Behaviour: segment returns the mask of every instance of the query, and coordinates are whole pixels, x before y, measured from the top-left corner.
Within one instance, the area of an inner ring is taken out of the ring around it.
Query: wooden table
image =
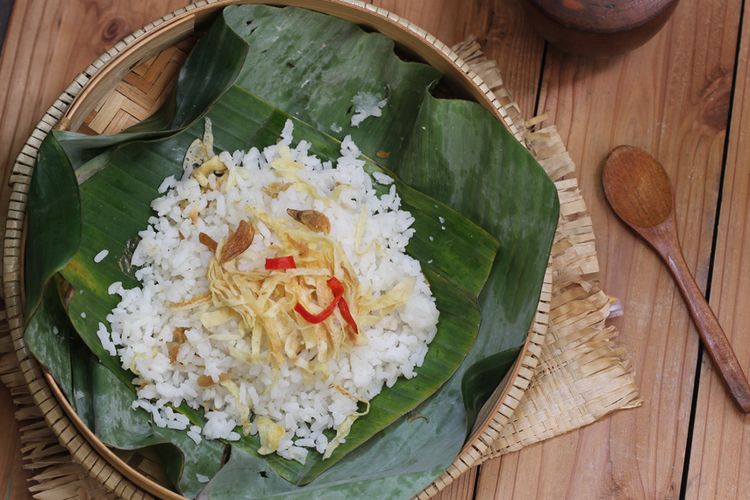
[[[750,418],[744,418],[733,408],[700,345],[684,306],[672,282],[654,254],[619,223],[605,205],[600,184],[600,164],[610,148],[626,142],[649,150],[664,163],[676,188],[678,223],[687,259],[724,326],[746,371],[750,371],[750,257],[741,259],[745,243],[750,249],[750,142],[740,129],[750,123],[750,52],[750,22],[740,23],[744,3],[739,0],[683,0],[668,25],[649,43],[624,57],[597,61],[563,55],[534,35],[519,9],[518,0],[378,0],[374,3],[392,10],[452,44],[472,34],[480,38],[489,56],[497,60],[525,115],[545,113],[556,123],[578,168],[581,187],[592,212],[606,291],[622,299],[626,316],[615,321],[635,367],[644,405],[639,409],[620,412],[593,425],[487,463],[453,485],[442,498],[678,498],[747,498],[750,481]],[[186,2],[178,0],[15,0],[0,63],[0,163],[6,183],[10,164],[41,114],[82,68],[124,35]],[[9,395],[0,391],[0,490],[14,498],[28,497]]]

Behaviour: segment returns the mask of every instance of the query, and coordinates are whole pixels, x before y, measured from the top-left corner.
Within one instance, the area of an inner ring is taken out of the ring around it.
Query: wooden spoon
[[[606,196],[615,213],[650,244],[667,264],[688,306],[703,343],[725,383],[743,413],[750,413],[750,386],[725,334],[695,281],[685,261],[677,235],[674,213],[674,197],[668,176],[660,163],[646,152],[631,146],[619,146],[608,155],[603,172],[603,185]]]

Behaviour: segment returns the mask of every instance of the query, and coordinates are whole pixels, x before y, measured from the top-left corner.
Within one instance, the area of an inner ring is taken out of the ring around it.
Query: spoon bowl
[[[662,224],[673,213],[674,197],[669,179],[661,164],[649,154],[633,146],[619,146],[612,151],[607,159],[603,175],[603,183],[606,196],[614,211],[630,226],[646,229]]]

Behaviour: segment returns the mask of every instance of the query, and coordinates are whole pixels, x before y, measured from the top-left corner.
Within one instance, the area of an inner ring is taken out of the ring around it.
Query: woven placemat
[[[615,329],[604,324],[611,312],[612,301],[600,288],[597,280],[598,264],[591,221],[575,178],[575,167],[554,127],[543,125],[543,118],[523,120],[494,63],[484,58],[477,42],[469,40],[453,48],[490,87],[515,126],[516,135],[525,143],[556,184],[561,204],[561,217],[551,257],[552,278],[542,291],[551,297],[548,314],[538,320],[549,328],[543,340],[532,345],[533,364],[522,367],[528,386],[511,388],[519,402],[515,410],[500,410],[483,430],[482,439],[465,449],[442,476],[420,494],[420,498],[432,497],[469,468],[489,459],[593,422],[610,412],[640,405],[631,367],[622,352],[614,343]],[[35,404],[17,361],[4,312],[0,317],[0,379],[10,390],[17,408],[16,417],[20,423],[25,467],[32,471],[30,490],[36,498],[102,498],[109,495],[103,479],[90,477],[87,469],[75,462],[46,423],[42,409]],[[144,62],[109,95],[109,100],[128,94],[128,85],[138,88],[138,78],[150,78],[161,95],[171,79],[158,77],[162,72],[147,72],[160,61],[172,75],[182,60],[184,47],[178,46]],[[93,132],[115,131],[148,115],[158,104],[139,95],[141,106],[128,115],[121,113],[105,119],[104,114],[93,114],[84,126]],[[77,461],[85,462],[88,457],[75,457]]]

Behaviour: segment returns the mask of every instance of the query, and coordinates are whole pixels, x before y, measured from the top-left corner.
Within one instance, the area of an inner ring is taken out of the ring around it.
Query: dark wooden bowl
[[[602,56],[616,55],[634,49],[647,41],[663,26],[674,10],[679,0],[523,0],[523,4],[536,30],[553,45],[566,52],[585,55]]]

